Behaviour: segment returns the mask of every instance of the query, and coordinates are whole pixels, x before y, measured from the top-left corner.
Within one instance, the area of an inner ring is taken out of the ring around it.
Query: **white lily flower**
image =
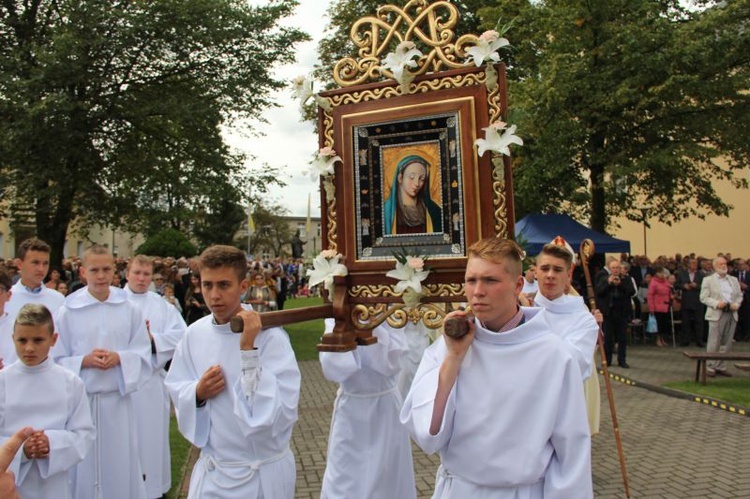
[[[328,176],[334,174],[334,165],[337,161],[341,161],[341,159],[331,147],[324,147],[318,151],[315,158],[311,163],[311,167],[309,170],[310,178],[317,181],[320,176]]]
[[[399,293],[403,292],[410,288],[411,289],[418,293],[422,293],[422,287],[421,282],[426,279],[430,272],[426,270],[417,271],[407,264],[396,262],[396,269],[390,271],[385,275],[388,277],[394,278],[399,280],[395,287],[395,291]]]
[[[417,68],[417,62],[411,59],[423,56],[421,51],[416,48],[414,42],[408,41],[402,41],[397,47],[395,51],[388,53],[382,61],[383,67],[389,70],[393,73],[394,77],[399,84],[402,84],[404,80],[404,71],[406,67]]]
[[[508,39],[499,37],[497,31],[491,30],[482,34],[479,38],[475,46],[466,49],[466,52],[473,61],[476,67],[480,67],[485,61],[499,62],[500,57],[497,51],[503,47],[509,45]]]
[[[331,258],[326,258],[325,250],[313,260],[313,269],[307,269],[307,275],[309,278],[309,285],[310,287],[323,283],[324,288],[328,290],[329,294],[333,294],[334,276],[346,276],[348,273],[347,267],[339,262],[342,256],[340,253]]]
[[[305,103],[313,96],[313,86],[312,82],[303,76],[297,76],[293,81],[293,91],[296,98],[300,100],[300,106],[304,107]]]
[[[478,152],[479,156],[483,156],[486,151],[488,150],[508,156],[510,155],[509,144],[523,145],[522,139],[515,135],[516,125],[511,126],[501,134],[500,132],[504,129],[505,124],[501,122],[496,122],[490,126],[482,129],[485,131],[485,139],[476,139],[475,144],[478,148]]]

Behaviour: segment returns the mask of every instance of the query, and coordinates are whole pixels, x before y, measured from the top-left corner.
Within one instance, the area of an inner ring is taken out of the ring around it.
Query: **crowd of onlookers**
[[[262,259],[256,258],[248,262],[248,280],[250,284],[243,298],[243,302],[253,304],[254,309],[258,311],[282,310],[286,299],[318,293],[316,289],[311,291],[308,287],[303,259],[283,258]],[[200,286],[200,279],[195,259],[167,257],[163,258],[154,259],[154,269],[152,290],[178,309],[189,325],[209,313]],[[44,282],[45,287],[56,290],[65,296],[85,286],[85,278],[78,272],[81,262],[79,257],[65,258],[61,267],[52,266]],[[126,270],[129,259],[118,257],[115,260],[116,269],[112,286],[123,287],[126,282]],[[14,284],[21,277],[13,260],[0,260],[0,265],[6,268]]]
[[[747,291],[750,284],[750,269],[747,259],[720,252],[714,257],[678,253],[673,256],[660,255],[653,260],[644,255],[620,254],[621,274],[629,276],[633,281],[634,292],[631,319],[637,325],[646,323],[650,313],[658,312],[663,321],[659,333],[654,336],[656,344],[664,345],[674,326],[678,340],[684,347],[693,339],[685,329],[685,324],[696,322],[696,317],[703,318],[705,307],[698,298],[702,278],[714,273],[713,262],[715,258],[722,257],[727,260],[728,274],[739,279],[742,292],[747,297]],[[746,298],[738,312],[739,319],[734,337],[736,341],[750,341],[750,304]],[[581,295],[586,296],[587,292],[582,269],[576,268],[573,277],[573,286]],[[693,340],[701,347],[707,339],[707,328],[700,327],[700,337]],[[601,268],[601,264],[592,268],[592,276]],[[692,274],[697,274],[700,278],[691,280]],[[648,299],[650,289],[652,298]]]

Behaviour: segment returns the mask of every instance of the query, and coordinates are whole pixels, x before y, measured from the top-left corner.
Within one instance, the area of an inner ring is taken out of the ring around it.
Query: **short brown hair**
[[[537,261],[542,255],[546,255],[561,259],[565,262],[566,268],[570,269],[573,263],[573,254],[564,247],[551,243],[549,243],[544,245],[541,251],[537,257]]]
[[[47,326],[50,334],[54,334],[54,324],[52,315],[48,309],[44,305],[37,303],[26,303],[19,311],[15,319],[14,328],[15,330],[15,325],[34,326]]]
[[[205,268],[212,269],[227,267],[232,268],[237,275],[240,281],[244,280],[246,276],[247,266],[247,261],[244,253],[239,249],[235,247],[226,245],[213,245],[202,252],[199,258],[199,271]]]
[[[51,253],[51,247],[44,241],[40,239],[36,238],[30,238],[25,240],[19,245],[17,253],[17,258],[23,261],[28,251],[36,251],[46,253],[48,254]]]
[[[513,240],[496,237],[488,237],[480,240],[471,245],[466,252],[469,258],[478,258],[490,261],[499,264],[504,264],[507,272],[516,278],[522,274],[523,268],[522,262],[525,255],[521,247]]]

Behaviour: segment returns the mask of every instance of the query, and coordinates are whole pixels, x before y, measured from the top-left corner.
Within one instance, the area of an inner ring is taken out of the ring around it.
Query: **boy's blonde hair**
[[[44,305],[36,303],[27,303],[18,312],[14,325],[15,330],[15,325],[32,326],[47,326],[50,334],[54,334],[54,323],[52,315],[48,309]]]
[[[489,237],[480,240],[472,244],[467,251],[468,258],[478,258],[495,263],[504,265],[506,271],[514,277],[518,277],[522,274],[523,268],[522,262],[525,256],[521,247],[513,240],[494,237]]]

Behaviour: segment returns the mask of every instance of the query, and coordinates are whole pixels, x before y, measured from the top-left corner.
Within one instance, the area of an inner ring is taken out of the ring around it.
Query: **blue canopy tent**
[[[612,237],[589,228],[581,224],[565,214],[530,214],[515,223],[515,235],[525,243],[525,249],[529,255],[537,255],[544,245],[552,241],[556,236],[560,235],[573,247],[574,251],[578,251],[582,240],[587,238],[593,240],[596,253],[609,253],[630,252],[630,242]]]

